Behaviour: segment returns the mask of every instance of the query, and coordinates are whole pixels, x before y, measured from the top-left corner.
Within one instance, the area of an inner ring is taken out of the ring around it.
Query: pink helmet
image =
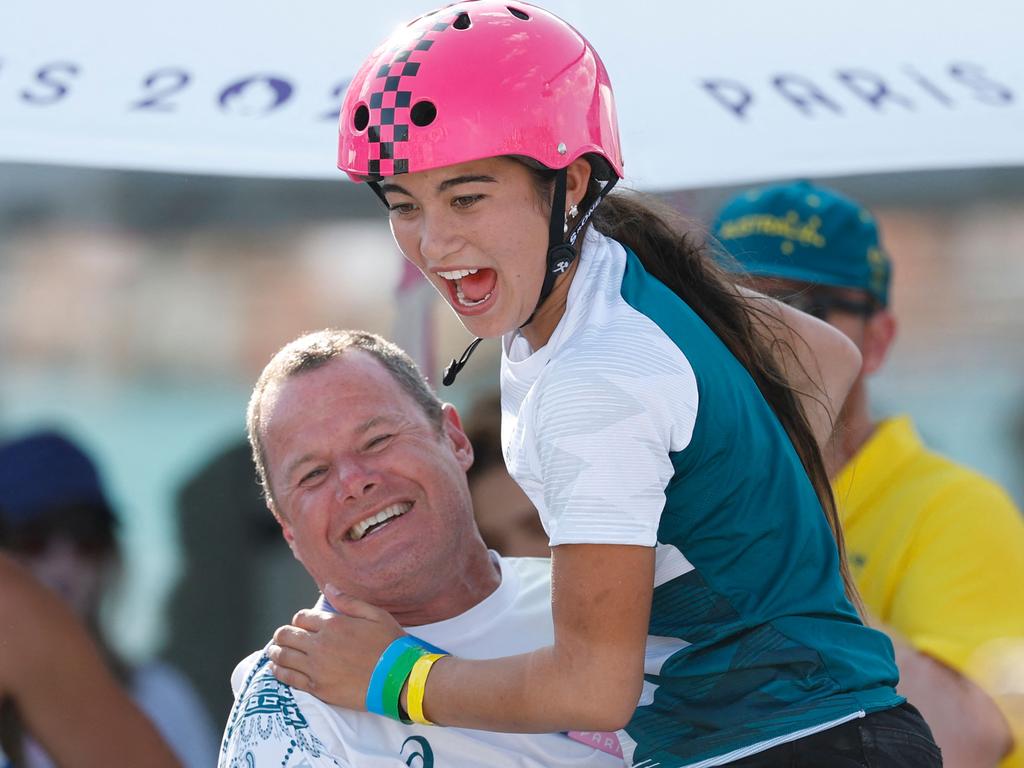
[[[613,93],[606,70],[593,47],[570,25],[545,10],[520,1],[465,0],[421,16],[395,32],[369,56],[349,86],[340,112],[338,167],[359,182],[502,155],[526,156],[552,169],[564,168],[587,152],[602,156],[616,178],[623,173]]]

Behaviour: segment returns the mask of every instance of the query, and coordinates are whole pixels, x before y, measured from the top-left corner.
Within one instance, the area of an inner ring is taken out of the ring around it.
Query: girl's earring
[[[567,234],[569,229],[569,225],[568,223],[570,218],[575,218],[578,214],[578,208],[576,203],[574,201],[570,206],[564,220],[563,233]]]

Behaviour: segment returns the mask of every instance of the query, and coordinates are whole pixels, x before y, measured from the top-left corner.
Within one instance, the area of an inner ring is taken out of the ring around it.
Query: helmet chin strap
[[[527,320],[519,328],[527,326],[532,322],[538,310],[553,290],[557,276],[568,270],[576,256],[575,247],[565,240],[565,201],[567,182],[567,170],[563,168],[556,172],[553,198],[549,223],[549,240],[544,278],[538,299],[533,310]]]
[[[385,208],[390,210],[390,206],[388,205],[386,197],[379,182],[380,181],[370,180],[366,183],[372,190],[385,207]]]
[[[549,227],[549,242],[545,275],[538,299],[531,315],[520,327],[521,329],[533,321],[539,309],[552,292],[558,276],[566,273],[577,256],[576,241],[597,207],[612,189],[619,179],[613,174],[599,192],[588,209],[574,225],[567,238],[565,232],[565,202],[567,183],[567,168],[557,170]]]

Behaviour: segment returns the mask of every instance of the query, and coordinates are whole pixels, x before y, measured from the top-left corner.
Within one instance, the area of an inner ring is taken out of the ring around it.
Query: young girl
[[[418,722],[504,731],[618,730],[628,763],[645,766],[792,765],[796,754],[808,765],[940,765],[927,725],[893,691],[897,676],[888,639],[863,625],[847,594],[841,538],[820,447],[859,362],[831,330],[734,287],[700,246],[647,205],[627,196],[605,197],[622,172],[612,88],[597,53],[571,26],[532,4],[480,0],[448,6],[409,23],[372,53],[350,85],[340,117],[339,168],[372,187],[387,206],[396,240],[476,336],[502,338],[502,433],[508,467],[540,512],[552,546],[554,646],[522,656],[484,661],[432,657],[398,673],[391,642],[405,632],[384,612],[326,589],[341,618],[299,613],[296,626],[279,630],[271,651],[280,679],[345,707],[364,708],[390,672],[406,678],[399,704]],[[822,365],[808,364],[804,340]],[[677,128],[665,125],[666,151]]]

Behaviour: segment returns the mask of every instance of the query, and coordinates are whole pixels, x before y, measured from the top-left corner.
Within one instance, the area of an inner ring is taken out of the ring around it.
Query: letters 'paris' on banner
[[[967,6],[947,0],[867,1],[844,6],[787,0],[765,3],[611,2],[607,0],[551,0],[541,5],[573,22],[602,54],[616,89],[628,181],[640,189],[661,190],[733,184],[785,177],[1024,164],[1024,60],[1018,43],[1024,8],[1017,0],[980,0]],[[43,3],[12,0],[0,29],[0,160],[229,175],[341,179],[334,167],[337,110],[347,82],[365,55],[397,24],[431,8],[436,0],[359,3],[313,0],[288,7],[229,0],[213,3],[185,0],[160,8],[117,0]]]

